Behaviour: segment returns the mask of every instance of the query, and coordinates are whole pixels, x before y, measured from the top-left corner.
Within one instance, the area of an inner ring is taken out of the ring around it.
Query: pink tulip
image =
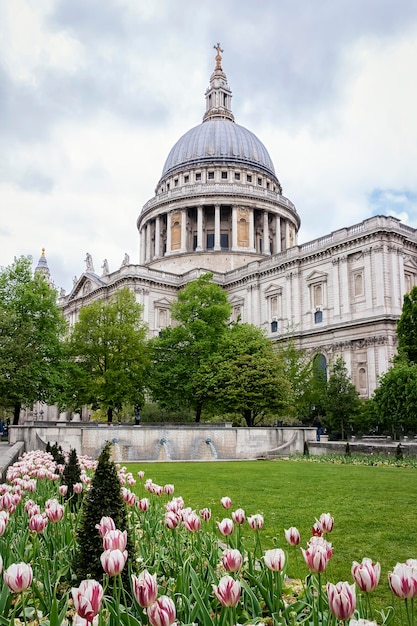
[[[361,564],[355,561],[353,562],[351,571],[354,580],[359,589],[364,592],[369,592],[374,590],[378,585],[380,577],[380,564],[378,563],[374,564],[370,558],[363,558]]]
[[[312,536],[314,536],[321,537],[323,534],[323,530],[321,526],[320,522],[316,521],[314,525],[312,527]]]
[[[56,523],[62,520],[65,511],[64,506],[60,504],[57,500],[48,500],[45,505],[45,513],[51,523]]]
[[[110,530],[115,530],[116,528],[115,523],[111,517],[102,517],[99,524],[96,524],[95,528],[98,530],[101,537],[104,537],[106,533]]]
[[[101,555],[100,559],[104,572],[110,576],[114,576],[119,574],[123,571],[127,558],[128,554],[126,550],[123,552],[117,549],[115,550],[105,550]]]
[[[217,522],[218,529],[220,533],[224,536],[228,536],[232,534],[234,531],[234,524],[232,520],[228,518],[224,518],[221,522]]]
[[[232,518],[235,523],[239,525],[241,525],[245,522],[246,516],[245,517],[245,512],[243,509],[239,508],[232,512]]]
[[[158,587],[155,574],[151,575],[146,569],[137,576],[132,575],[132,585],[135,598],[139,605],[144,608],[148,607],[155,602],[158,592]]]
[[[100,583],[92,579],[87,580],[83,580],[78,588],[73,588],[71,589],[75,610],[78,615],[89,623],[93,622],[95,616],[99,613],[103,597],[103,589]]]
[[[179,522],[179,518],[177,514],[172,511],[168,511],[165,515],[165,522],[164,520],[165,525],[168,529],[173,530],[178,526]]]
[[[164,493],[168,495],[172,495],[174,492],[174,485],[172,484],[165,484],[163,488]]]
[[[239,581],[234,579],[230,576],[226,575],[220,579],[218,585],[212,585],[213,591],[216,597],[223,606],[230,607],[236,606],[239,600],[241,593],[241,585]]]
[[[239,570],[242,564],[242,559],[243,561],[242,555],[239,550],[235,549],[225,549],[222,554],[221,561],[226,571],[231,572],[235,572]]]
[[[40,514],[32,515],[29,519],[29,529],[37,533],[42,533],[45,529],[48,523],[48,519],[44,516]]]
[[[3,535],[5,531],[7,526],[8,520],[3,517],[0,517],[0,536],[2,536]]]
[[[76,482],[78,483],[74,483],[73,488],[73,492],[77,494],[78,494],[82,493],[83,489],[83,483],[81,482]]]
[[[417,594],[417,574],[415,570],[407,564],[397,563],[393,571],[388,574],[390,587],[393,593],[398,597],[402,599],[409,599],[415,597]]]
[[[221,502],[222,506],[226,509],[229,509],[232,505],[232,501],[230,497],[226,496],[221,498]]]
[[[27,589],[31,585],[33,578],[33,574],[31,566],[32,565],[23,562],[10,565],[3,573],[4,580],[9,588],[13,592],[21,592]]]
[[[126,488],[122,488],[121,495],[122,493],[122,498],[128,506],[132,506],[136,505],[137,501],[137,496],[130,490]]]
[[[149,621],[152,626],[169,626],[175,622],[176,616],[176,612],[174,602],[168,596],[162,595],[154,603],[149,606],[147,613]]]
[[[321,545],[310,544],[307,549],[308,550],[301,549],[303,556],[308,567],[312,572],[319,573],[325,571],[329,559],[327,550]]]
[[[148,510],[150,505],[149,503],[149,499],[147,498],[143,498],[139,500],[138,500],[136,504],[140,511],[144,511],[143,512]]]
[[[297,528],[295,527],[291,527],[288,529],[283,530],[285,534],[285,538],[288,544],[292,546],[298,546],[300,543],[300,534]]]
[[[260,514],[254,514],[248,518],[248,523],[252,530],[261,530],[264,524],[264,519],[262,515]]]
[[[209,521],[211,518],[211,510],[208,508],[204,508],[199,511],[201,518],[205,521]]]
[[[127,531],[123,531],[116,529],[107,532],[103,539],[103,550],[119,550],[123,553],[126,548],[127,542]]]
[[[331,542],[329,542],[325,539],[323,537],[313,536],[310,540],[308,544],[308,547],[315,546],[320,546],[325,549],[327,555],[328,560],[332,557],[334,549]]]
[[[329,607],[332,614],[339,620],[348,620],[353,614],[356,607],[356,593],[354,584],[350,585],[346,582],[338,582],[337,584],[327,583],[327,591]]]
[[[334,518],[329,514],[331,513],[322,513],[318,521],[321,527],[322,531],[322,532],[327,534],[331,532],[333,530],[334,524]]]
[[[68,490],[68,485],[60,485],[58,490],[60,495],[65,496],[67,494]]]
[[[277,548],[275,549],[267,550],[264,555],[264,561],[266,565],[270,570],[275,571],[282,571],[284,567],[285,563],[285,552],[281,549]]]
[[[140,480],[142,480],[144,477],[145,476],[145,472],[141,470],[137,472],[137,475]]]
[[[183,526],[190,532],[198,532],[201,528],[201,520],[197,514],[193,511],[183,520]]]

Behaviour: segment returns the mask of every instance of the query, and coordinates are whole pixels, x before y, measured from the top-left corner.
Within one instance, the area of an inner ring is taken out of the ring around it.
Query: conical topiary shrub
[[[90,578],[101,581],[104,574],[100,561],[100,557],[103,552],[103,541],[96,527],[102,517],[110,517],[114,520],[116,528],[122,531],[128,530],[126,505],[121,495],[121,486],[115,465],[110,459],[110,452],[111,444],[107,441],[98,459],[98,463],[91,484],[90,489],[85,495],[81,511],[81,523],[77,534],[78,542],[78,548],[75,560],[75,569],[79,580]],[[126,583],[128,580],[128,563],[133,560],[133,545],[128,531],[127,547],[128,559],[123,572],[123,577]]]
[[[65,465],[62,475],[62,484],[67,486],[68,489],[65,498],[68,502],[72,511],[76,508],[81,499],[82,494],[75,493],[73,488],[75,483],[81,483],[81,471],[78,460],[77,454],[75,449],[70,449],[67,463]]]

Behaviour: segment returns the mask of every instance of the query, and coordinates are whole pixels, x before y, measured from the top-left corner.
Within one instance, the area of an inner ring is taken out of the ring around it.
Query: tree
[[[78,549],[74,562],[75,567],[79,580],[93,578],[99,581],[103,580],[104,574],[100,559],[103,549],[103,540],[96,527],[103,517],[111,517],[115,524],[116,529],[127,532],[127,542],[128,560],[123,571],[123,578],[129,585],[128,563],[134,564],[134,550],[128,527],[127,509],[121,494],[121,487],[115,464],[110,459],[111,445],[108,441],[99,455],[97,466],[91,483],[91,487],[84,499],[81,510],[81,523],[77,534],[78,544]]]
[[[314,403],[314,374],[313,361],[307,354],[305,350],[297,349],[293,338],[291,337],[279,343],[276,348],[282,359],[284,366],[285,376],[291,383],[293,394],[293,406],[294,414],[298,417],[305,418],[311,416],[311,408]]]
[[[176,326],[164,329],[159,336],[151,340],[150,345],[152,364],[149,371],[148,385],[154,399],[163,409],[174,410],[189,408],[195,411],[196,422],[200,421],[203,407],[206,401],[201,385],[200,367],[217,351],[222,336],[227,332],[231,309],[227,296],[221,287],[212,282],[212,274],[208,273],[189,283],[179,292],[177,301],[171,307],[172,318],[177,322]]]
[[[97,301],[81,309],[79,317],[68,340],[69,353],[72,362],[68,377],[67,386],[69,394],[66,402],[79,407],[86,404],[106,410],[108,422],[112,422],[114,410],[120,410],[124,403],[141,404],[144,398],[144,376],[148,363],[146,345],[146,327],[141,320],[142,306],[135,301],[135,296],[127,287],[116,293],[110,301]]]
[[[398,351],[398,355],[397,359],[401,359],[404,357],[413,363],[417,363],[417,286],[414,286],[409,294],[405,294],[403,300],[402,313],[397,323]]]
[[[390,433],[394,438],[405,430],[417,432],[417,418],[416,414],[417,398],[417,363],[410,363],[404,360],[388,370],[380,379],[378,388],[375,390],[372,398],[375,406],[378,418],[378,423],[380,430]]]
[[[57,302],[57,293],[48,283],[43,275],[39,273],[32,274],[30,258],[20,257],[10,266],[0,271],[0,405],[14,410],[13,424],[18,424],[21,406],[31,406],[36,400],[54,404],[59,397],[65,361],[63,337],[66,329],[66,323]]]
[[[249,427],[259,424],[267,415],[280,415],[287,414],[291,408],[293,395],[291,386],[285,375],[283,359],[274,349],[273,345],[258,327],[248,324],[237,324],[231,326],[227,333],[224,333],[218,349],[201,368],[201,392],[218,411],[241,413]]]
[[[347,426],[355,421],[356,414],[360,409],[360,402],[359,395],[355,387],[351,381],[343,358],[339,356],[333,365],[331,371],[327,384],[327,391],[324,405],[326,413],[326,423],[331,430],[340,431],[342,440],[345,438]]]

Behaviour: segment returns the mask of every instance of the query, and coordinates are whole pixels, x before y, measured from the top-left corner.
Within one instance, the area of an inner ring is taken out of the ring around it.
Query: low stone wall
[[[25,449],[25,445],[23,441],[18,441],[11,445],[7,443],[0,443],[0,472],[1,480],[4,480],[8,467],[15,463],[18,459],[23,453]]]
[[[139,461],[194,460],[235,460],[266,458],[303,452],[305,441],[314,442],[317,431],[313,428],[270,427],[266,428],[237,428],[227,425],[223,426],[197,425],[181,425],[165,424],[136,426],[124,424],[104,425],[104,424],[64,422],[50,423],[39,422],[32,425],[11,426],[9,432],[9,442],[24,441],[25,450],[45,449],[47,443],[60,445],[64,450],[75,449],[79,455],[86,455],[96,458],[107,440],[113,443],[112,457],[117,462]]]
[[[387,439],[368,439],[349,441],[349,446],[351,454],[360,453],[370,455],[387,455],[395,457],[399,443],[401,444],[401,450],[404,456],[417,456],[417,442],[408,440],[394,441]],[[313,455],[322,455],[329,454],[344,455],[346,452],[346,442],[330,441],[325,441],[321,440],[320,442],[309,442],[309,452]]]

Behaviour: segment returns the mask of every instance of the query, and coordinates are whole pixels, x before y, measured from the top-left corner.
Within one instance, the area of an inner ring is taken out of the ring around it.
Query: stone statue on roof
[[[86,271],[90,272],[94,272],[94,267],[92,258],[91,254],[87,252],[86,255],[85,261],[86,265]]]

